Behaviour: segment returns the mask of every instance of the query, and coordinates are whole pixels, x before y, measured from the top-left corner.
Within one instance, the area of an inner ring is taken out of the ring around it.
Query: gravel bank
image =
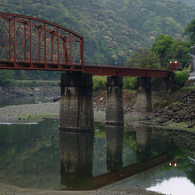
[[[58,101],[59,102],[46,103],[32,104],[28,104],[12,106],[8,106],[0,108],[0,123],[27,123],[38,122],[43,120],[43,118],[59,118],[59,112],[60,102]],[[131,122],[138,121],[139,117],[143,116],[141,115],[136,115],[136,113],[125,113],[125,124],[129,124]],[[94,108],[94,120],[96,121],[105,122],[105,111],[101,111]]]
[[[27,123],[38,122],[42,120],[44,119],[42,118],[59,118],[59,112],[60,102],[56,102],[52,103],[48,103],[30,104],[20,105],[12,106],[8,106],[0,108],[0,123]],[[96,109],[94,109],[94,120],[104,122],[105,120],[105,111],[100,111]]]
[[[0,108],[0,123],[25,123],[36,122],[41,121],[45,116],[45,118],[49,118],[50,117],[55,118],[59,117],[59,102],[54,102],[56,103],[47,103],[33,104],[29,104],[13,106],[8,106]]]
[[[138,187],[134,187],[127,189],[108,190],[103,190],[85,191],[57,191],[41,190],[27,189],[21,188],[14,186],[3,184],[0,183],[0,191],[2,195],[6,194],[7,195],[37,195],[41,194],[50,195],[63,195],[61,194],[68,195],[164,195],[161,193],[157,193],[152,191],[148,191],[142,188]]]

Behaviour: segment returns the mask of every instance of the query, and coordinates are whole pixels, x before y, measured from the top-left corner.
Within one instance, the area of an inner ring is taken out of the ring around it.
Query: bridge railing
[[[153,70],[164,70],[166,71],[171,69],[167,68],[160,68],[154,67],[146,68],[139,66],[130,66],[123,64],[110,64],[100,63],[84,62],[84,66],[92,66],[99,67],[114,68],[122,68],[126,69],[126,68],[130,69],[129,68],[134,69],[138,69]],[[80,64],[76,64],[74,65],[78,65]]]

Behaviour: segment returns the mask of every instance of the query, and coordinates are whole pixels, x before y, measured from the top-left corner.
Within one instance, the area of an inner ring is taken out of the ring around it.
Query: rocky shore
[[[195,90],[191,90],[177,101],[168,105],[168,106],[163,109],[155,110],[152,116],[140,118],[139,121],[146,124],[153,126],[153,127],[158,126],[165,127],[171,129],[180,129],[195,132]]]

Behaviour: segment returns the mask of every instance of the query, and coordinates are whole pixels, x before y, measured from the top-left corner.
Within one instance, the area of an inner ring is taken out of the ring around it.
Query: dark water
[[[49,119],[37,124],[22,124],[0,125],[0,182],[25,188],[46,189],[58,190],[62,189],[67,190],[87,190],[103,188],[108,189],[127,188],[136,185],[152,190],[174,195],[195,195],[195,137],[186,135],[170,134],[164,131],[159,131],[143,125],[136,128],[129,128],[106,126],[100,123],[95,123],[95,133],[79,133],[68,131],[58,132],[58,120]]]

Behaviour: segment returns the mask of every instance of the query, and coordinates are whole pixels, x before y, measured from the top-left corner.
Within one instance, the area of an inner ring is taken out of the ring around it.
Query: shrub
[[[29,118],[33,117],[29,114],[26,116]]]
[[[173,80],[174,84],[183,86],[188,78],[189,74],[189,72],[185,70],[181,71],[175,71],[175,75],[176,74],[174,78],[174,82]]]
[[[137,89],[137,77],[123,77],[123,89],[129,89],[133,90]]]
[[[99,76],[94,76],[93,79],[93,90],[100,90],[98,89],[105,90],[106,89],[107,77]]]

